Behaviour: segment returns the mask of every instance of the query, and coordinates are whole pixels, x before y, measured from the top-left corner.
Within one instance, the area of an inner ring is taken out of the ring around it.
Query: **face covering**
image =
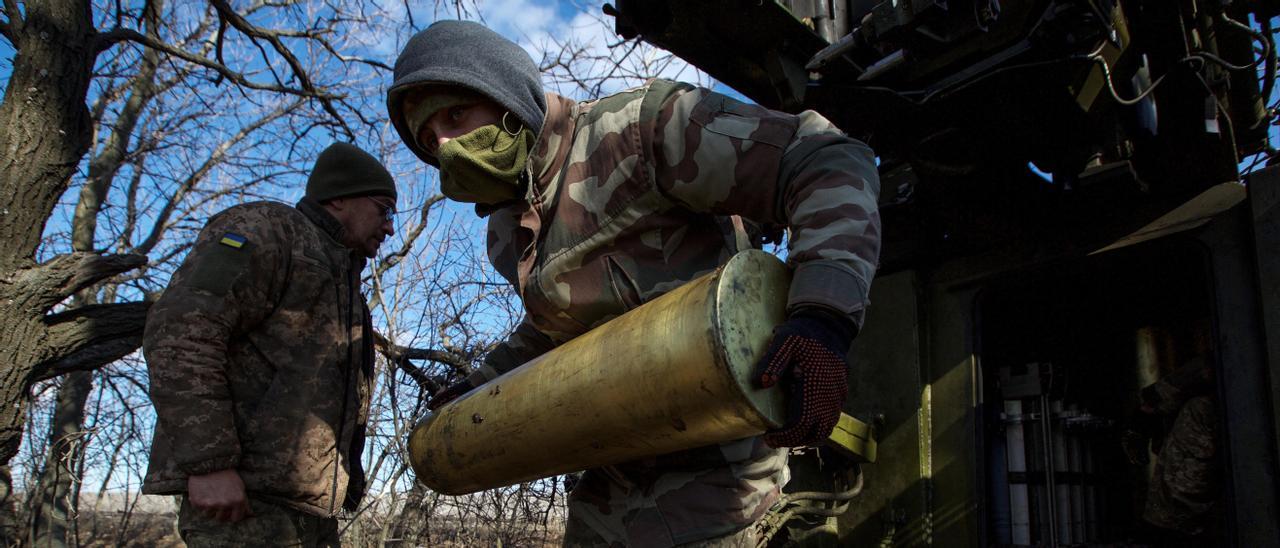
[[[487,205],[492,205],[522,197],[523,191],[519,179],[519,173],[525,169],[535,136],[531,130],[523,128],[514,135],[505,131],[499,125],[487,125],[448,141],[437,150],[436,158],[439,162],[442,193],[451,200]]]

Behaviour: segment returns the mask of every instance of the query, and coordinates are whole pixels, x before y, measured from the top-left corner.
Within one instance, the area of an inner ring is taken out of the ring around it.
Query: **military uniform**
[[[1153,476],[1149,485],[1143,515],[1144,520],[1160,528],[1191,536],[1203,534],[1209,526],[1213,510],[1220,495],[1220,481],[1217,464],[1218,420],[1213,392],[1213,373],[1202,357],[1195,359],[1143,390],[1143,401],[1155,416],[1172,421],[1160,445]]]
[[[266,201],[236,206],[212,217],[149,315],[143,345],[150,375],[150,395],[157,411],[156,431],[143,491],[149,494],[182,494],[188,477],[233,468],[240,474],[257,516],[235,525],[235,529],[257,531],[258,540],[286,538],[283,533],[262,535],[266,522],[302,524],[313,517],[332,518],[345,506],[353,510],[363,494],[365,478],[360,462],[373,377],[373,351],[369,312],[359,290],[364,258],[341,243],[342,225],[314,200],[305,197],[296,208]],[[186,511],[185,532],[202,531],[200,521]]]
[[[860,326],[879,252],[878,179],[872,152],[812,111],[791,115],[746,104],[709,90],[667,81],[655,81],[601,100],[580,103],[548,93],[546,117],[526,168],[527,197],[488,212],[488,254],[496,269],[518,289],[527,314],[508,339],[489,354],[470,380],[476,386],[719,266],[735,252],[750,245],[752,226],[790,227],[789,262],[796,268],[788,308],[818,307],[847,318],[854,326]],[[683,544],[735,533],[759,519],[778,497],[787,477],[786,450],[770,448],[758,437],[587,472],[572,494],[566,544],[647,546]]]

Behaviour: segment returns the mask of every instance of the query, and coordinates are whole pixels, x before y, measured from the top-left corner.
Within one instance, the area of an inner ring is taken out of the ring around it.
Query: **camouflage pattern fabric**
[[[789,307],[816,306],[846,315],[859,327],[879,253],[878,177],[871,150],[810,110],[795,116],[745,104],[714,92],[674,82],[654,81],[648,85],[596,101],[581,104],[548,93],[548,113],[527,170],[531,183],[525,200],[491,212],[488,230],[488,254],[496,269],[519,290],[527,315],[503,348],[492,353],[471,380],[477,385],[717,267],[742,247],[728,219],[734,215],[768,227],[788,227],[791,232],[788,260],[795,269]]]
[[[705,89],[661,80],[596,101],[578,103],[549,93],[546,119],[525,175],[529,183],[526,199],[488,212],[489,259],[521,295],[526,315],[506,341],[489,354],[469,380],[476,386],[715,268],[749,244],[750,227],[790,228],[789,260],[795,271],[788,307],[821,307],[846,316],[860,326],[879,252],[878,178],[872,151],[811,110],[793,116],[740,102]],[[586,524],[607,543],[646,546],[693,542],[740,530],[760,517],[778,497],[786,476],[786,454],[754,438],[587,473],[570,498],[570,524]]]
[[[759,544],[756,528],[752,525],[737,532],[720,537],[679,545],[680,548],[756,548]]]
[[[183,496],[178,517],[178,527],[181,537],[189,548],[234,548],[264,546],[315,548],[339,547],[340,543],[337,519],[316,516],[287,507],[252,498],[249,501],[253,515],[235,523],[230,524],[215,521],[196,511],[189,504]]]
[[[638,547],[673,546],[732,534],[758,521],[778,497],[780,488],[789,478],[786,466],[786,452],[769,448],[759,436],[710,447],[586,471],[569,496],[569,516],[566,528],[566,546],[621,546]]]
[[[1151,524],[1189,535],[1203,533],[1219,493],[1219,480],[1215,463],[1217,440],[1217,421],[1214,402],[1209,396],[1196,396],[1189,399],[1182,405],[1158,455],[1153,478],[1149,486],[1143,518]]]
[[[734,532],[718,537],[677,545],[680,548],[758,548],[761,544],[757,527],[753,525]],[[563,544],[564,548],[624,548],[629,545],[617,542],[611,543],[584,523],[580,521],[570,521],[566,527],[565,540]]]
[[[315,203],[304,199],[296,209],[283,204],[262,202],[236,206],[212,217],[149,315],[143,341],[150,379],[150,395],[157,412],[157,425],[143,491],[152,494],[184,493],[188,476],[236,468],[251,495],[321,516],[334,516],[344,504],[353,509],[364,490],[364,475],[360,462],[371,390],[373,354],[369,315],[358,285],[364,259],[340,244],[341,224]]]
[[[1169,417],[1175,416],[1189,399],[1195,396],[1206,394],[1212,391],[1214,375],[1212,368],[1206,365],[1204,357],[1196,357],[1187,361],[1187,363],[1161,378],[1156,382],[1144,388],[1141,392],[1142,403],[1150,408],[1154,414]]]

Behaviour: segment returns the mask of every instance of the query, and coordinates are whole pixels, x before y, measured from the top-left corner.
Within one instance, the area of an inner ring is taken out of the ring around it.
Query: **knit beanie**
[[[337,142],[326,148],[318,157],[307,182],[306,197],[319,201],[350,196],[367,195],[384,195],[396,199],[397,193],[394,180],[381,162],[366,152],[348,143]]]
[[[402,102],[405,92],[423,84],[446,84],[464,87],[490,98],[536,134],[540,133],[547,107],[537,66],[524,49],[481,24],[469,21],[445,20],[433,24],[410,39],[395,62],[393,83],[387,94],[387,105],[390,119],[403,140],[421,159],[432,165],[438,164],[418,143],[405,119]]]

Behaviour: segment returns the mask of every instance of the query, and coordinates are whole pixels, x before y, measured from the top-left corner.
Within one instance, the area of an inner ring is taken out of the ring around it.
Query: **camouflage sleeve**
[[[150,396],[157,413],[158,429],[168,437],[176,462],[187,474],[197,475],[238,466],[241,454],[228,383],[227,358],[229,341],[268,316],[280,288],[277,277],[287,271],[287,246],[282,246],[266,215],[234,208],[214,217],[201,232],[193,247],[148,315],[144,337],[144,351],[150,379]]]
[[[543,354],[556,346],[552,340],[532,325],[526,316],[505,341],[486,354],[481,365],[467,379],[473,386],[479,386]]]
[[[792,115],[748,104],[705,89],[684,86],[671,95],[654,115],[651,147],[658,187],[672,199],[691,210],[740,215],[761,223],[787,226],[790,230],[788,261],[796,268],[789,297],[789,310],[812,305],[844,314],[860,327],[879,255],[880,222],[877,204],[879,181],[873,153],[865,144],[848,137],[815,111]]]
[[[1142,403],[1150,407],[1158,414],[1172,417],[1176,416],[1178,412],[1187,401],[1194,397],[1211,393],[1213,389],[1214,371],[1201,357],[1197,357],[1161,378],[1156,382],[1144,388],[1140,393]]]

